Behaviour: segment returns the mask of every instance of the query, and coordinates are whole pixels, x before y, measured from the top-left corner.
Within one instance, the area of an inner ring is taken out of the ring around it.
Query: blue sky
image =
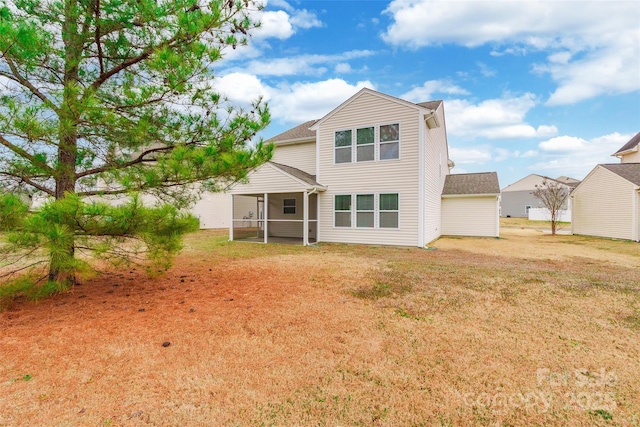
[[[215,64],[215,85],[233,101],[242,104],[261,96],[269,103],[273,122],[262,135],[266,139],[305,121],[322,117],[364,86],[413,102],[444,100],[450,158],[457,164],[452,173],[497,171],[502,188],[533,172],[554,177],[565,175],[581,179],[598,163],[618,163],[611,155],[640,130],[640,1],[447,1],[425,0],[370,1],[297,1],[269,0],[256,17],[263,23],[246,47],[225,51],[225,59]]]

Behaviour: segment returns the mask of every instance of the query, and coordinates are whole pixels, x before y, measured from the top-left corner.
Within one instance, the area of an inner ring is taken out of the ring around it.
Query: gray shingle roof
[[[452,174],[446,176],[442,195],[462,195],[485,194],[500,194],[500,189],[497,172],[486,172],[484,173]]]
[[[640,185],[640,163],[619,163],[617,164],[601,164],[601,166],[629,181],[636,185]]]
[[[315,176],[307,173],[297,168],[282,164],[270,161],[269,163],[286,173],[304,182],[313,186],[320,187],[324,187],[316,181]]]
[[[640,132],[638,132],[635,136],[631,138],[628,142],[617,151],[614,155],[624,151],[629,150],[635,147],[639,144],[640,144]]]
[[[418,105],[425,108],[433,110],[437,109],[442,102],[442,100],[434,100],[436,101],[432,101],[417,103],[417,105]]]
[[[316,120],[310,120],[271,138],[266,142],[280,142],[300,140],[308,139],[311,140],[315,140],[315,132],[308,129],[318,121]]]

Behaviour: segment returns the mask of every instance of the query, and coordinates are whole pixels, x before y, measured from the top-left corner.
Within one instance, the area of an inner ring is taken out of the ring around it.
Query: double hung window
[[[348,228],[368,228],[395,229],[399,228],[399,218],[400,214],[398,193],[371,193],[367,194],[349,194],[335,195],[334,202],[334,226]],[[355,200],[355,209],[351,206]]]
[[[343,163],[381,161],[386,160],[399,159],[400,147],[400,123],[389,124],[336,131],[334,134],[334,160],[335,164]]]
[[[335,163],[350,163],[352,158],[352,130],[344,130],[335,132]]]

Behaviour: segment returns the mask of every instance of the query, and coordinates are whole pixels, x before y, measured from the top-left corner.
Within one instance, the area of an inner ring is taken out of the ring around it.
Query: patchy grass
[[[302,426],[563,425],[640,426],[640,267],[640,244],[569,236],[549,236],[537,230],[505,229],[500,239],[440,239],[432,244],[439,250],[325,244],[313,247],[226,242],[226,234],[208,231],[188,236],[185,250],[168,274],[150,279],[134,268],[116,271],[36,304],[22,300],[0,315],[0,425],[139,425]]]

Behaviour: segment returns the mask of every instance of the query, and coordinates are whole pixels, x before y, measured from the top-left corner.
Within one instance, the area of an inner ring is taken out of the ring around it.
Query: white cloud
[[[304,9],[296,9],[287,2],[281,1],[268,1],[270,9],[277,8],[281,10],[264,10],[257,11],[252,14],[252,18],[262,25],[252,33],[257,40],[272,38],[276,38],[281,40],[288,39],[300,29],[307,29],[324,26],[314,13]]]
[[[233,73],[217,78],[213,81],[215,89],[235,103],[247,105],[261,97],[265,100],[269,100],[270,96],[270,89],[264,86],[260,80],[254,75],[239,73]]]
[[[294,12],[291,18],[291,22],[296,28],[307,29],[319,27],[323,26],[322,22],[317,18],[315,14],[306,10],[300,10]]]
[[[456,165],[461,164],[482,164],[490,161],[492,157],[490,149],[485,147],[469,148],[459,148],[449,146],[449,158],[454,161]]]
[[[529,138],[543,136],[548,137],[557,133],[555,126],[543,125],[536,128],[525,122],[525,116],[536,104],[536,97],[530,93],[515,97],[506,96],[503,98],[486,100],[476,104],[466,100],[456,99],[445,101],[445,109],[447,116],[447,130],[450,135],[472,138],[509,139]]]
[[[349,60],[371,56],[375,52],[368,50],[355,50],[333,55],[303,55],[280,58],[256,59],[237,67],[232,67],[227,70],[232,71],[240,71],[261,76],[320,76],[326,73],[329,65],[340,66],[344,69]]]
[[[452,83],[451,81],[442,79],[443,80],[431,80],[424,83],[423,86],[415,88],[400,96],[403,99],[415,102],[425,102],[434,99],[434,94],[438,93],[454,95],[469,95],[468,91]]]
[[[338,73],[347,73],[352,71],[350,64],[346,63],[340,63],[335,66],[335,72]]]
[[[587,148],[586,147],[586,141],[582,138],[567,136],[559,136],[540,143],[538,146],[541,151],[546,152],[554,153],[561,152],[573,152]]]
[[[540,142],[538,146],[540,161],[530,166],[529,169],[537,173],[543,173],[550,176],[566,175],[581,179],[585,177],[598,163],[616,163],[620,161],[611,155],[635,135],[614,133],[588,140],[570,136],[562,136]]]
[[[478,62],[477,64],[481,74],[485,77],[492,77],[496,75],[497,71],[489,67],[485,64],[481,62]]]
[[[261,26],[253,32],[254,37],[259,39],[274,38],[280,39],[282,40],[291,37],[295,32],[294,28],[290,20],[290,15],[286,12],[282,10],[277,11],[268,11],[260,12],[256,18],[260,20]]]
[[[273,95],[270,102],[270,109],[273,119],[283,123],[298,124],[308,120],[319,119],[364,87],[375,89],[374,85],[369,81],[365,81],[352,85],[341,79],[332,79],[313,83],[296,83],[291,86],[272,88]]]
[[[392,45],[413,49],[447,43],[459,44],[471,48],[487,44],[497,44],[491,55],[526,55],[528,51],[548,50],[547,63],[534,66],[536,71],[549,74],[559,86],[548,101],[550,105],[570,104],[601,95],[625,93],[640,90],[640,33],[637,29],[640,12],[640,2],[630,1],[481,1],[395,0],[391,2],[385,11],[394,20],[382,36],[383,40]]]

